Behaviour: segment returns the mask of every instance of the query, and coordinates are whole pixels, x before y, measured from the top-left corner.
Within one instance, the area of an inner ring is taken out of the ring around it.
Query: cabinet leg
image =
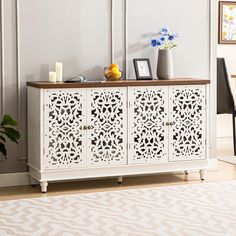
[[[44,193],[48,192],[47,191],[48,182],[46,181],[44,181],[40,183],[41,188],[41,192]]]
[[[121,176],[120,175],[117,179],[117,183],[120,184],[123,182],[123,177]]]
[[[185,171],[184,172],[185,176],[184,177],[184,181],[188,181],[189,179],[189,171],[187,170]]]
[[[202,181],[205,180],[206,170],[205,169],[201,169],[199,172],[200,174],[200,178]]]

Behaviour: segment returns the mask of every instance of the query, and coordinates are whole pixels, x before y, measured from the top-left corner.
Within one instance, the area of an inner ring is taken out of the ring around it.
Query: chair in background
[[[233,136],[234,152],[234,156],[236,156],[236,142],[235,123],[235,119],[236,113],[234,99],[229,83],[227,70],[225,60],[224,58],[217,58],[217,114],[232,114],[233,128]]]

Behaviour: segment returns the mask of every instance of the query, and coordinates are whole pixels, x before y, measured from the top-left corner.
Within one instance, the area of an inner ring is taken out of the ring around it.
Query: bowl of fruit
[[[119,65],[117,64],[112,64],[108,67],[105,67],[104,70],[104,75],[106,79],[107,80],[112,81],[116,81],[121,79],[122,77],[122,73],[119,69]]]

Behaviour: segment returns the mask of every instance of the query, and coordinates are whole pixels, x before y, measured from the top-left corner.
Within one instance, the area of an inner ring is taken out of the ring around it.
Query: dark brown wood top
[[[210,80],[191,78],[175,78],[177,79],[165,80],[131,80],[109,81],[90,81],[79,83],[72,83],[56,82],[56,83],[45,81],[31,82],[27,82],[27,86],[38,88],[46,89],[61,88],[86,88],[107,87],[117,87],[138,86],[157,86],[178,85],[200,85],[209,84]]]

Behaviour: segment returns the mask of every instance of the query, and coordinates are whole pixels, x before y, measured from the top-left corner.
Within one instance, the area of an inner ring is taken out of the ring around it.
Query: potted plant
[[[17,125],[17,123],[11,116],[6,114],[3,118],[0,124],[0,152],[6,159],[7,155],[7,151],[5,145],[7,139],[11,141],[12,142],[18,143],[18,141],[20,138],[20,134],[16,129],[12,128]]]
[[[170,33],[168,28],[167,27],[163,27],[159,33],[157,34],[161,36],[157,39],[152,39],[151,42],[151,46],[159,48],[158,54],[157,73],[157,77],[160,79],[172,79],[174,75],[173,63],[172,52],[172,48],[176,47],[178,45],[175,43],[175,39],[179,36],[178,35],[177,33]]]

